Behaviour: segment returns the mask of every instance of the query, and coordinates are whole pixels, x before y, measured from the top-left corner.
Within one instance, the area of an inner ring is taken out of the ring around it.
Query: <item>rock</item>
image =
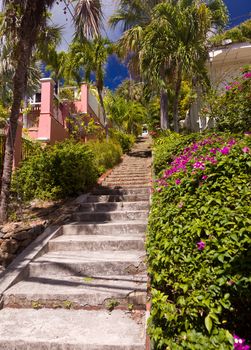
[[[25,240],[19,242],[19,248],[23,248],[22,249],[27,247],[32,241],[32,237],[28,238]]]
[[[12,237],[14,233],[15,232],[11,231],[3,235],[3,237],[4,239],[8,239]]]
[[[5,225],[4,225],[1,230],[2,233],[5,234],[10,232],[14,232],[17,227],[19,227],[20,224],[16,223],[9,223]]]
[[[4,262],[3,266],[5,266],[10,262],[16,257],[16,255],[6,252],[4,252],[0,251],[0,260]]]
[[[18,241],[22,241],[27,239],[30,238],[31,234],[30,236],[30,231],[20,231],[18,232],[14,232],[12,236],[14,238]]]
[[[18,248],[18,244],[15,240],[11,239],[10,240],[6,240],[2,243],[0,248],[2,252],[12,253],[10,254],[12,254],[16,252]]]
[[[44,228],[44,226],[42,225],[37,225],[28,230],[14,232],[12,236],[14,238],[19,241],[21,241],[29,239],[33,240],[34,239],[43,232]]]

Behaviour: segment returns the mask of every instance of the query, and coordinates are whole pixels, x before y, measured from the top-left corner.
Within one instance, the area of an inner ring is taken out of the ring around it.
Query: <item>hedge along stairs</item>
[[[114,169],[101,185],[79,203],[77,211],[73,215],[73,222],[59,228],[57,232],[29,263],[21,280],[5,290],[2,296],[2,309],[0,313],[0,349],[12,350],[41,349],[94,350],[104,349],[143,350],[146,346],[146,315],[145,311],[146,301],[147,278],[145,262],[145,233],[149,209],[149,182],[151,175],[150,139],[140,139],[130,153],[125,156],[121,164]]]

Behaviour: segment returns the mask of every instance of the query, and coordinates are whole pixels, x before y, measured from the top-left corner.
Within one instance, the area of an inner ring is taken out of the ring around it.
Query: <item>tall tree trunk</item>
[[[7,219],[7,213],[11,180],[12,172],[14,147],[16,135],[17,126],[23,94],[26,89],[27,79],[27,71],[31,56],[33,47],[38,33],[38,28],[41,23],[44,10],[44,1],[38,0],[27,0],[20,27],[18,33],[17,46],[15,50],[16,56],[15,72],[13,80],[13,101],[11,109],[9,127],[6,140],[1,189],[0,210],[0,222],[5,222]]]
[[[26,94],[24,97],[24,106],[23,121],[23,126],[26,130],[28,127],[28,115],[27,111],[28,105],[28,98]]]
[[[175,85],[175,91],[173,107],[173,117],[174,131],[178,133],[179,131],[179,127],[178,112],[178,108],[180,92],[181,88],[182,78],[182,63],[179,63],[178,65],[176,82]]]
[[[103,115],[105,126],[106,138],[107,142],[109,138],[108,130],[108,126],[106,113],[104,103],[103,96],[102,91],[103,93],[103,90],[97,86],[98,93],[100,102],[101,110]]]
[[[162,90],[161,93],[161,98],[160,107],[161,112],[160,121],[160,125],[162,130],[170,129],[170,127],[168,115],[168,95],[166,91],[164,90]]]

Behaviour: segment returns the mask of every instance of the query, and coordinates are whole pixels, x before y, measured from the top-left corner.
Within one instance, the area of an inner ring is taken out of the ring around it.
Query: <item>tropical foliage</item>
[[[235,341],[235,349],[250,349],[246,342],[250,339],[251,330],[249,320],[251,308],[250,283],[251,262],[250,257],[250,241],[251,159],[251,137],[242,135],[238,136],[228,134],[194,135],[183,137],[174,134],[157,140],[155,151],[157,159],[155,166],[157,176],[149,225],[147,243],[149,269],[152,287],[152,306],[149,329],[154,349],[214,349],[231,350]]]
[[[181,0],[164,2],[158,1],[121,1],[118,12],[110,19],[112,26],[122,22],[126,31],[119,42],[119,52],[122,57],[128,57],[128,52],[130,52],[129,59],[129,67],[135,76],[140,75],[152,90],[156,92],[160,95],[161,126],[163,129],[170,128],[169,113],[172,117],[174,130],[178,131],[179,127],[178,118],[178,111],[182,77],[184,79],[184,74],[192,76],[195,80],[199,77],[205,77],[205,64],[207,56],[207,35],[212,25],[222,26],[227,20],[226,8],[224,4],[221,0],[204,2],[186,1]],[[170,102],[171,98],[173,102],[171,106]]]
[[[100,175],[106,171],[107,169],[111,169],[112,168],[117,164],[118,164],[121,158],[123,152],[121,147],[119,143],[112,141],[114,140],[110,140],[107,142],[103,141],[103,142],[92,141],[88,142],[88,146],[93,152],[95,156],[94,157],[94,162],[98,170],[98,174]]]
[[[107,95],[105,101],[107,108],[108,115],[109,119],[116,128],[129,134],[134,134],[136,137],[140,132],[143,124],[146,118],[146,108],[139,102],[131,100],[127,100],[123,97],[117,94],[113,94],[111,93]]]
[[[123,153],[129,152],[135,142],[136,138],[135,136],[131,134],[127,134],[122,131],[113,128],[109,128],[109,133],[110,137],[113,141],[114,142],[119,144],[122,149]]]
[[[90,41],[86,40],[83,41],[77,40],[72,44],[70,48],[69,59],[67,65],[67,70],[69,77],[78,75],[83,70],[87,81],[91,80],[93,73],[95,76],[96,86],[98,94],[104,120],[104,124],[107,130],[107,120],[105,107],[104,102],[103,94],[104,84],[105,66],[107,62],[109,56],[113,51],[113,46],[111,42],[107,39],[97,36],[94,40]]]
[[[39,148],[34,155],[29,156],[22,164],[20,168],[15,172],[12,187],[13,192],[17,193],[22,200],[29,200],[34,198],[51,199],[63,198],[80,194],[84,192],[94,185],[99,175],[119,162],[122,154],[122,149],[118,143],[111,142],[89,142],[85,144],[70,140],[62,142],[52,146],[48,146],[43,150]]]
[[[242,74],[230,82],[225,86],[224,91],[210,90],[204,102],[204,107],[202,110],[202,114],[206,117],[213,119],[215,124],[216,128],[222,131],[227,130],[234,132],[242,132],[251,130],[251,106],[250,102],[251,94],[251,76],[250,67],[248,67],[243,70]]]
[[[223,41],[226,40],[230,39],[233,43],[244,42],[250,42],[251,40],[251,20],[248,20],[244,22],[235,27],[228,30],[223,33],[216,35],[211,38],[211,43],[216,46],[218,45],[222,45]]]
[[[0,217],[0,221],[4,222],[7,218],[7,211],[12,172],[13,153],[14,143],[16,135],[17,125],[21,103],[25,93],[27,84],[28,68],[34,53],[33,54],[34,47],[40,31],[42,30],[45,23],[47,10],[57,1],[53,0],[34,0],[20,1],[4,0],[3,3],[5,11],[4,16],[5,29],[4,34],[12,44],[13,49],[12,56],[12,63],[14,68],[13,83],[13,100],[10,115],[10,126],[7,133],[4,162],[1,190]],[[99,34],[102,15],[100,0],[78,0],[75,6],[75,20],[76,32],[78,36],[90,36]]]

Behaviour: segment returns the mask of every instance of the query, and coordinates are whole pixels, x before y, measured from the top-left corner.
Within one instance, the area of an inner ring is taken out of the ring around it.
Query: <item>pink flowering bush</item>
[[[251,313],[251,213],[250,209],[251,197],[251,137],[218,133],[219,134],[180,136],[172,135],[171,140],[166,139],[166,151],[164,151],[165,141],[155,143],[155,169],[157,176],[154,187],[153,203],[149,222],[147,243],[149,271],[151,277],[152,293],[152,309],[149,324],[149,331],[155,349],[197,349],[248,350],[251,333],[250,317]],[[236,348],[234,334],[238,334],[241,340]]]
[[[221,131],[240,132],[251,130],[251,67],[245,70],[233,81],[226,84],[224,92],[215,91],[208,94],[205,104],[206,107],[202,109],[202,114],[214,118],[217,125],[217,129]]]

